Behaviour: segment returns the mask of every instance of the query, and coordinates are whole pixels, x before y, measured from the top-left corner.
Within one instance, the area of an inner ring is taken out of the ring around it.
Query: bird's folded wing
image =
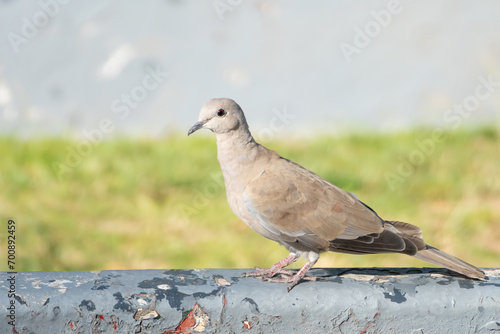
[[[376,235],[383,231],[383,221],[377,216],[375,212],[356,199],[352,194],[337,187],[310,171],[288,160],[282,158],[269,165],[257,176],[249,182],[243,194],[245,206],[249,211],[269,233],[286,241],[291,242],[298,240],[313,247],[324,249],[328,248],[329,241],[339,238],[349,240],[369,235]]]

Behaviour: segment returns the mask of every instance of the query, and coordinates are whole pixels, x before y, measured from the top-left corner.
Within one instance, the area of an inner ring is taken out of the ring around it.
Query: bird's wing
[[[384,223],[376,213],[357,199],[354,195],[337,187],[310,171],[281,157],[267,166],[259,175],[249,182],[243,194],[245,207],[270,234],[287,242],[299,242],[311,248],[327,250],[331,241],[335,239],[350,240],[358,239],[366,236],[371,240],[384,230]]]

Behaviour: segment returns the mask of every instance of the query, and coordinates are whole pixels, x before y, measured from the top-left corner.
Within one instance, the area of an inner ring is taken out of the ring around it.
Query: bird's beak
[[[208,121],[206,120],[202,121],[199,121],[194,124],[189,130],[188,132],[188,136],[195,132],[196,131],[204,127],[204,124]]]

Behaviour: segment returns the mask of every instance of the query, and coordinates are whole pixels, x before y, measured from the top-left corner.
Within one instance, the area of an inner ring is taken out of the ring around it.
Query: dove
[[[240,106],[234,101],[228,98],[215,98],[208,101],[203,105],[198,120],[188,131],[188,136],[201,129],[211,130],[216,136],[217,156],[223,176],[228,204],[237,217],[262,236],[281,244],[289,251],[289,255],[269,268],[255,267],[255,271],[243,274],[247,277],[259,277],[266,281],[288,283],[288,292],[303,279],[315,280],[305,274],[317,261],[321,253],[328,251],[353,254],[402,253],[448,269],[470,278],[482,280],[486,275],[476,267],[425,243],[420,228],[411,224],[394,220],[384,220],[371,208],[351,193],[338,187],[314,173],[256,142],[251,134],[244,114]],[[284,268],[296,261],[301,257],[307,261],[297,272]]]

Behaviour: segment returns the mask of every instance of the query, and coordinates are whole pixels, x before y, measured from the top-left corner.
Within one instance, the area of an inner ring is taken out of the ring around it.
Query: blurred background
[[[499,2],[487,1],[478,4],[462,1],[421,2],[403,1],[322,2],[217,0],[204,2],[174,0],[126,1],[108,0],[78,2],[64,0],[0,1],[0,126],[0,244],[0,249],[5,249],[8,219],[16,220],[17,270],[76,270],[269,266],[288,254],[285,249],[257,235],[234,216],[227,204],[213,134],[201,131],[187,139],[187,129],[196,121],[203,102],[213,97],[231,97],[243,107],[255,139],[358,196],[386,219],[406,221],[422,227],[426,242],[481,267],[498,267],[500,252],[500,37]],[[399,255],[358,256],[325,254],[316,266],[428,266],[423,262]]]

